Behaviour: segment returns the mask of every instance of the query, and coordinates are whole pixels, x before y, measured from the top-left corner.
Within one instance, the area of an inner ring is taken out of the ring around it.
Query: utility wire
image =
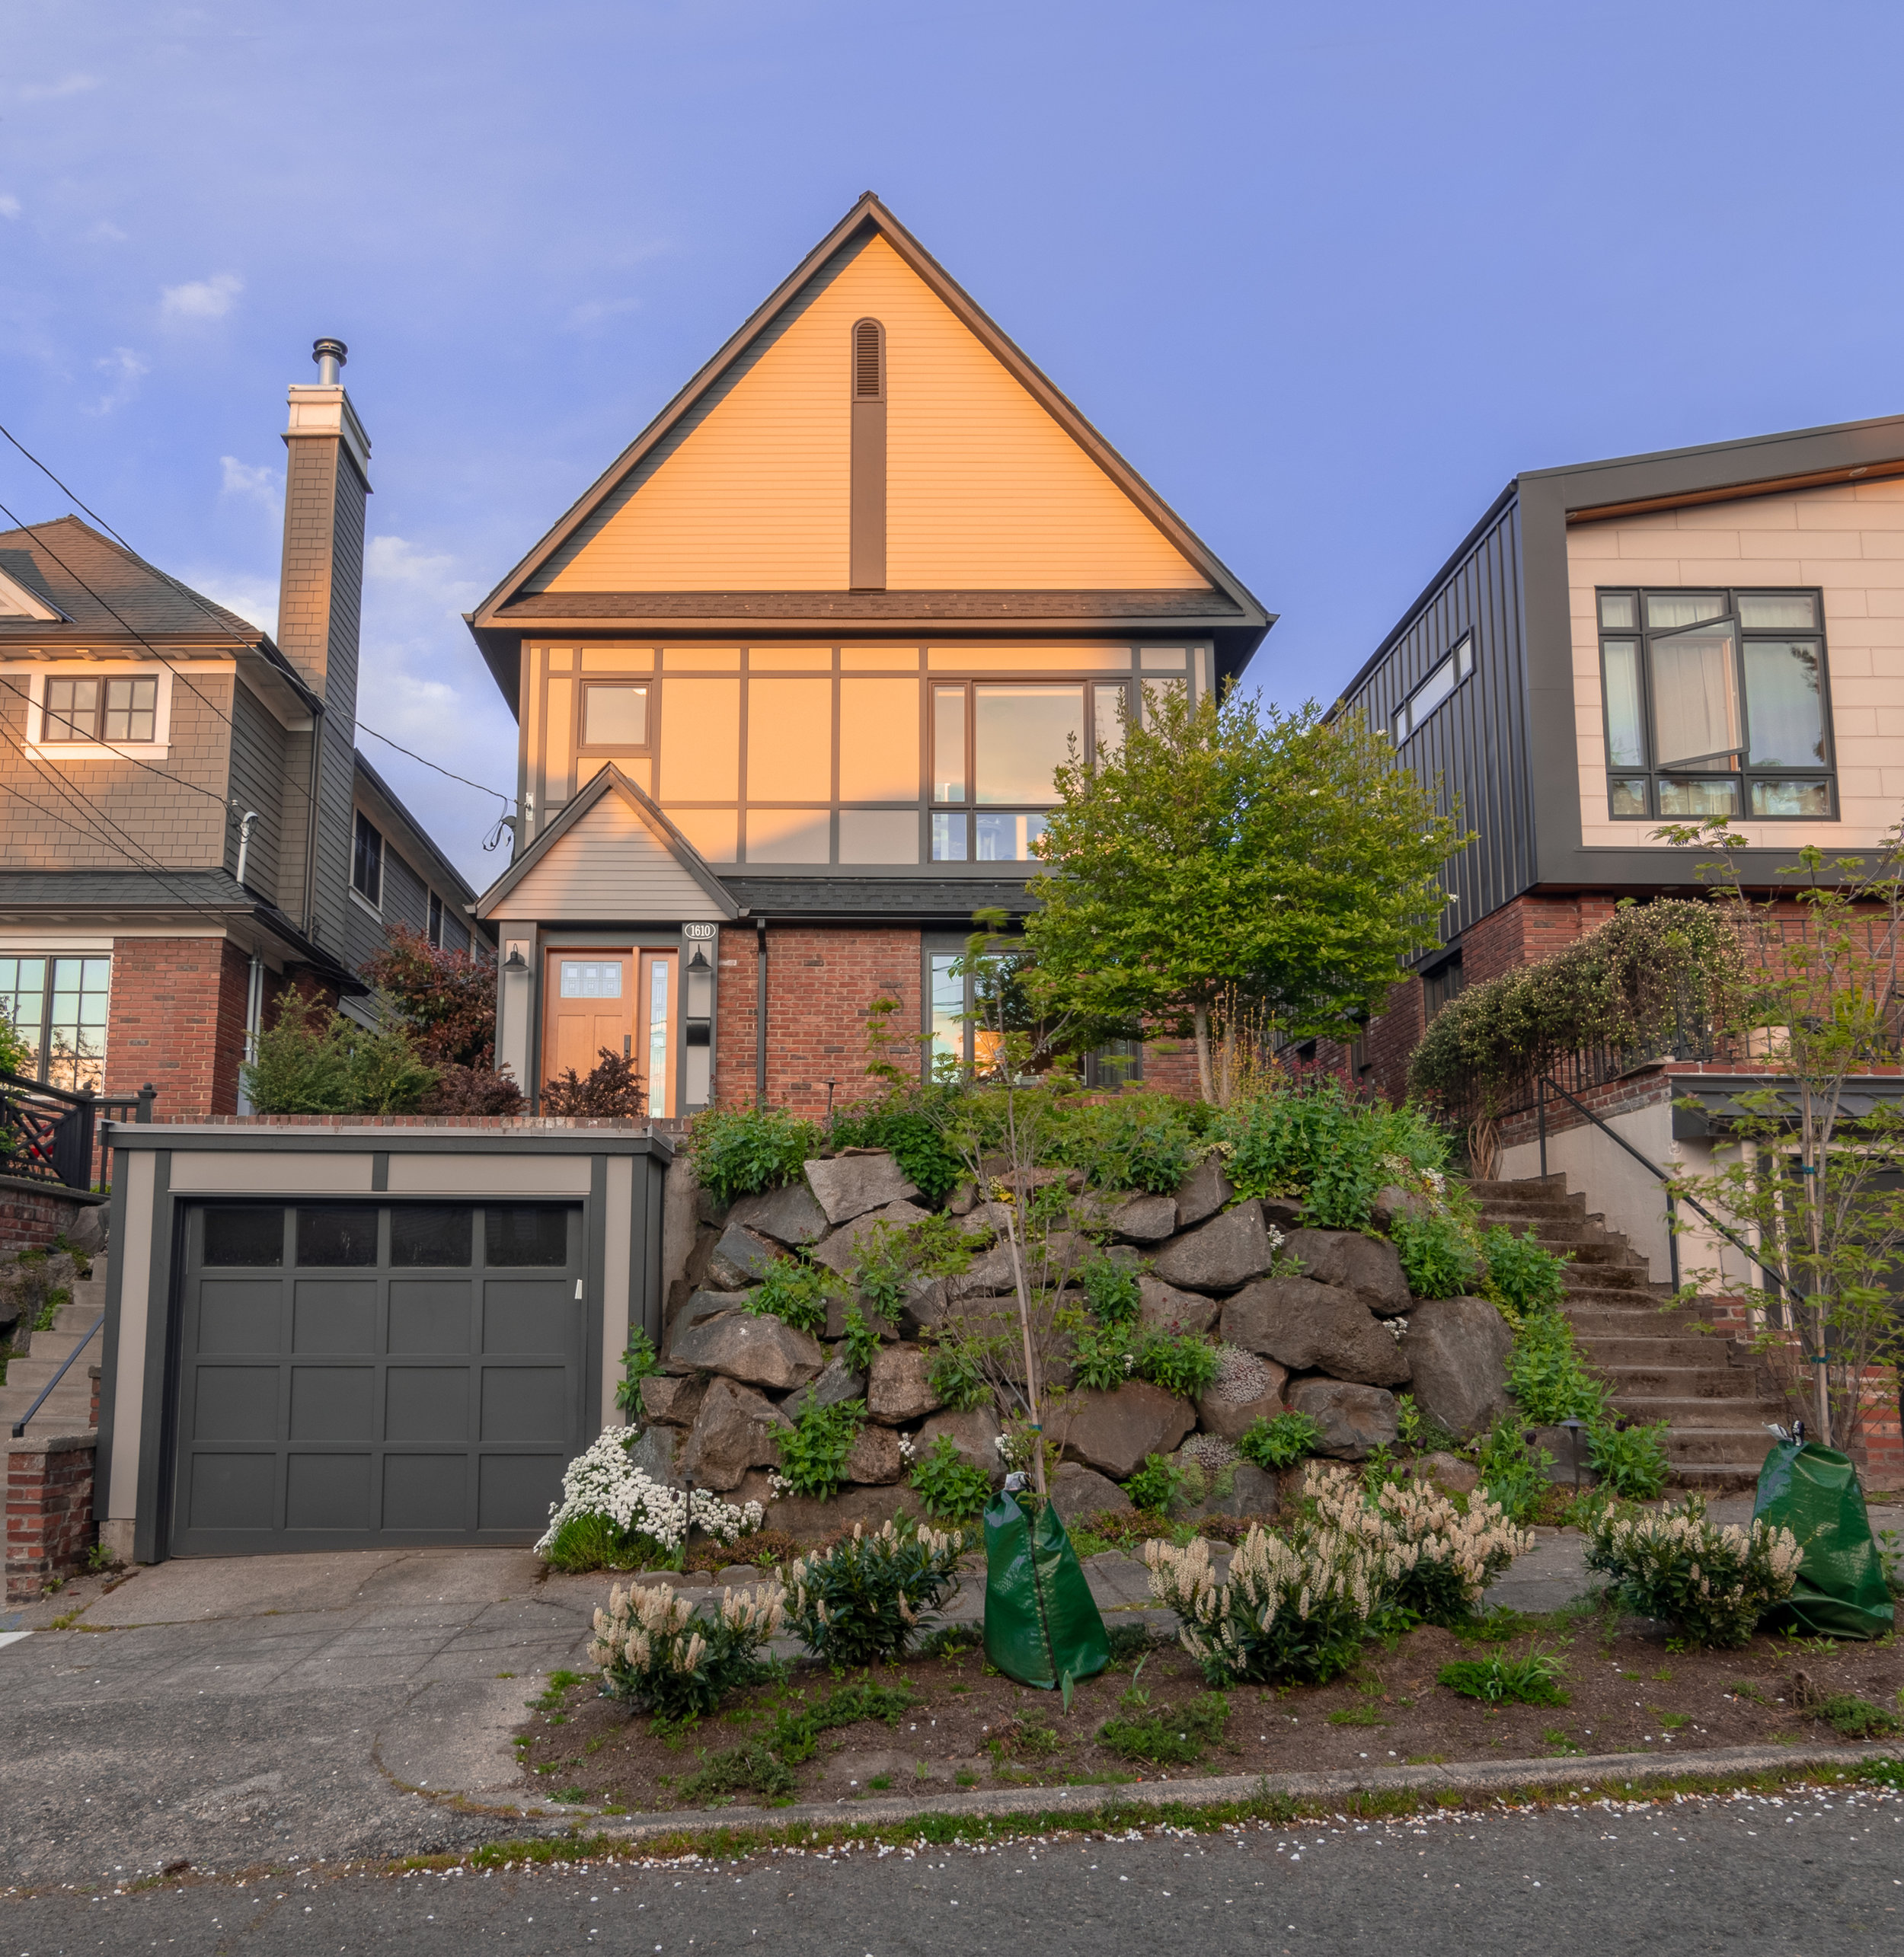
[[[238,806],[235,802],[177,773],[155,767],[101,738],[88,737],[87,745],[105,749],[117,758],[154,774],[171,784],[187,787],[216,801],[228,810]],[[0,675],[0,685],[31,707],[31,694],[11,679]],[[49,711],[42,701],[42,742],[45,739],[45,723]],[[73,745],[78,751],[81,744],[76,740]]]

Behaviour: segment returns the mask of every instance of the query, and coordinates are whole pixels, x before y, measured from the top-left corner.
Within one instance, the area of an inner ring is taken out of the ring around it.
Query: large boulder
[[[1264,1376],[1260,1390],[1242,1397],[1235,1397],[1222,1390],[1220,1383],[1196,1402],[1200,1426],[1203,1431],[1232,1441],[1239,1441],[1258,1419],[1271,1419],[1285,1411],[1283,1394],[1288,1377],[1287,1369],[1271,1359],[1259,1358],[1257,1362]]]
[[[730,1221],[717,1241],[708,1259],[708,1275],[711,1284],[730,1292],[760,1284],[784,1254],[780,1246]]]
[[[740,1311],[700,1320],[672,1342],[669,1361],[777,1392],[784,1392],[817,1378],[827,1363],[827,1354],[817,1341],[772,1315]]]
[[[771,1467],[778,1462],[775,1434],[791,1426],[787,1418],[765,1395],[724,1376],[711,1382],[676,1464],[681,1476],[720,1492],[737,1488],[749,1467]]]
[[[1175,1197],[1175,1228],[1185,1231],[1220,1212],[1236,1192],[1224,1171],[1220,1157],[1212,1154],[1200,1162],[1180,1185]]]
[[[790,1248],[815,1243],[826,1233],[829,1219],[806,1183],[801,1180],[773,1189],[741,1197],[729,1212],[729,1224],[741,1226]]]
[[[902,1483],[861,1486],[848,1485],[829,1499],[787,1496],[769,1502],[765,1507],[765,1526],[810,1542],[829,1538],[860,1523],[871,1534],[903,1512],[919,1518],[922,1512],[918,1496]],[[967,1547],[974,1546],[974,1532],[968,1532]]]
[[[1168,1243],[1154,1260],[1154,1272],[1168,1283],[1190,1289],[1225,1291],[1233,1290],[1268,1270],[1273,1259],[1260,1203],[1249,1199]]]
[[[928,1378],[928,1355],[922,1347],[909,1342],[886,1346],[874,1360],[868,1382],[867,1403],[869,1413],[874,1422],[893,1426],[909,1423],[935,1410],[941,1404],[931,1387]]]
[[[680,1427],[691,1426],[704,1397],[708,1384],[707,1374],[695,1374],[686,1376],[651,1375],[641,1381],[638,1391],[644,1424]]]
[[[1433,1206],[1427,1197],[1391,1184],[1378,1190],[1370,1202],[1370,1221],[1377,1229],[1388,1230],[1399,1216],[1423,1217],[1431,1213]]]
[[[1177,1228],[1175,1200],[1172,1196],[1138,1193],[1087,1196],[1079,1205],[1081,1218],[1092,1229],[1107,1231],[1128,1243],[1161,1243]]]
[[[676,1480],[677,1457],[687,1438],[675,1427],[653,1425],[642,1430],[627,1446],[631,1465],[664,1486],[672,1485]]]
[[[1353,1291],[1372,1308],[1385,1316],[1407,1311],[1411,1301],[1395,1245],[1355,1232],[1299,1229],[1291,1233],[1284,1241],[1283,1255],[1299,1259],[1303,1267],[1301,1274],[1316,1282]]]
[[[1073,1410],[1056,1423],[1062,1429],[1063,1457],[1096,1469],[1117,1480],[1126,1479],[1142,1467],[1148,1454],[1171,1453],[1195,1426],[1195,1411],[1190,1400],[1144,1381],[1132,1381],[1111,1390],[1086,1389]]]
[[[1477,1465],[1449,1452],[1436,1451],[1417,1459],[1413,1465],[1415,1475],[1426,1480],[1447,1494],[1471,1494],[1479,1485],[1480,1473]]]
[[[833,1353],[819,1377],[796,1396],[795,1409],[809,1404],[826,1406],[864,1398],[867,1390],[867,1374],[855,1369],[843,1349]]]
[[[1120,1488],[1105,1477],[1076,1462],[1062,1462],[1048,1483],[1050,1499],[1061,1519],[1069,1526],[1106,1511],[1118,1513],[1134,1513],[1132,1505]]]
[[[930,1212],[906,1200],[897,1200],[859,1215],[836,1229],[813,1247],[810,1253],[813,1260],[845,1276],[863,1251],[876,1226],[882,1223],[904,1228],[926,1220]]]
[[[1393,1336],[1381,1326],[1354,1293],[1301,1278],[1264,1281],[1249,1286],[1227,1301],[1222,1312],[1224,1341],[1270,1358],[1294,1371],[1323,1370],[1337,1378],[1377,1386],[1399,1385],[1410,1379],[1410,1366]]]
[[[1222,1307],[1219,1301],[1198,1293],[1181,1290],[1147,1274],[1139,1279],[1141,1297],[1140,1317],[1145,1326],[1178,1333],[1207,1333],[1213,1326]]]
[[[996,1485],[1003,1480],[1005,1469],[995,1443],[1004,1430],[995,1409],[989,1406],[965,1410],[944,1409],[929,1416],[915,1438],[918,1455],[922,1458],[942,1435],[951,1439],[964,1462],[986,1471]]]
[[[1363,1459],[1379,1448],[1394,1446],[1398,1439],[1398,1406],[1394,1395],[1378,1387],[1327,1378],[1301,1380],[1289,1389],[1288,1397],[1292,1410],[1308,1415],[1321,1429],[1321,1454],[1342,1459]]]
[[[893,1156],[887,1151],[848,1150],[833,1157],[810,1159],[803,1164],[807,1181],[829,1223],[836,1225],[890,1203],[917,1197],[921,1192],[909,1180]]]
[[[1410,1365],[1412,1392],[1418,1409],[1458,1438],[1465,1439],[1485,1430],[1509,1408],[1506,1366],[1513,1341],[1511,1330],[1493,1305],[1479,1298],[1465,1296],[1423,1301],[1413,1311],[1398,1349]]]
[[[754,1294],[751,1291],[741,1293],[703,1289],[693,1291],[670,1320],[664,1343],[664,1358],[672,1362],[676,1342],[684,1336],[692,1326],[704,1319],[745,1307]]]
[[[888,1485],[901,1481],[907,1471],[896,1432],[892,1428],[870,1422],[862,1425],[850,1451],[845,1467],[847,1481],[858,1485]]]
[[[1200,1470],[1204,1492],[1193,1502],[1180,1499],[1171,1507],[1171,1519],[1196,1524],[1211,1516],[1271,1518],[1276,1513],[1281,1500],[1278,1477],[1246,1461],[1237,1461],[1214,1472]]]

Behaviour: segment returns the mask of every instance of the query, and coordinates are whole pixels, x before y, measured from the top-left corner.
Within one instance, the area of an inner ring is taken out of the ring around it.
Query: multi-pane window
[[[976,983],[973,974],[954,969],[970,956],[963,946],[956,950],[942,941],[941,949],[926,948],[925,980],[927,1020],[925,1064],[928,1075],[935,1073],[941,1060],[974,1068],[982,1074],[996,1065],[1002,1042],[999,1034],[979,1023],[976,1013]],[[1142,1046],[1139,1041],[1115,1040],[1083,1056],[1081,1065],[1085,1084],[1093,1089],[1113,1089],[1142,1077]]]
[[[1462,955],[1459,950],[1423,975],[1424,1018],[1431,1021],[1442,1007],[1465,989]]]
[[[373,907],[380,907],[384,841],[381,833],[360,810],[355,814],[351,881],[353,889]]]
[[[0,956],[0,1010],[28,1049],[27,1071],[34,1078],[53,1086],[99,1090],[103,1083],[111,966],[110,956]]]
[[[48,744],[83,742],[113,744],[152,744],[156,739],[158,682],[155,677],[50,676],[46,679],[41,739]]]
[[[1471,675],[1474,669],[1474,639],[1469,632],[1431,670],[1426,678],[1417,686],[1394,714],[1391,729],[1394,745],[1398,748],[1452,695],[1458,685]]]
[[[1601,590],[1598,596],[1611,814],[1624,819],[1832,818],[1835,811],[1821,596],[1818,592]]]
[[[1069,762],[1090,762],[1101,749],[1112,755],[1120,750],[1130,698],[1130,682],[935,682],[932,687],[931,859],[935,861],[1027,861],[1046,828],[1046,811],[1059,800],[1055,773]]]

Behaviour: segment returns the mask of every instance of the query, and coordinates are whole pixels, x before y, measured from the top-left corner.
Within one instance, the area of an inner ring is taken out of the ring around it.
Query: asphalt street
[[[1809,1794],[1442,1815],[1423,1821],[1024,1840],[976,1850],[906,1848],[759,1856],[744,1860],[381,1874],[311,1873],[241,1885],[210,1881],[91,1897],[67,1889],[0,1904],[0,1949],[27,1957],[97,1952],[355,1953],[400,1942],[407,1957],[463,1957],[472,1948],[532,1956],[589,1950],[719,1957],[743,1952],[791,1957],[922,1957],[1030,1949],[1053,1957],[1188,1949],[1200,1957],[1305,1957],[1308,1952],[1615,1953],[1894,1953],[1904,1946],[1904,1799],[1872,1788]]]

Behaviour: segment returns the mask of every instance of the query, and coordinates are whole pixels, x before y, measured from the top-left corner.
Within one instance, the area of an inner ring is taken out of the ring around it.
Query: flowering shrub
[[[1471,1616],[1489,1579],[1533,1546],[1532,1534],[1514,1527],[1499,1507],[1477,1491],[1464,1515],[1446,1496],[1422,1480],[1382,1483],[1369,1495],[1356,1477],[1344,1468],[1316,1463],[1307,1470],[1300,1492],[1324,1520],[1338,1528],[1359,1526],[1361,1516],[1372,1516],[1389,1547],[1407,1553],[1407,1561],[1391,1594],[1391,1604],[1416,1620],[1449,1627]]]
[[[1217,1346],[1217,1370],[1207,1392],[1209,1395],[1231,1403],[1244,1403],[1260,1398],[1270,1391],[1274,1376],[1260,1357],[1231,1343]]]
[[[896,1659],[958,1581],[958,1561],[965,1540],[960,1532],[944,1533],[908,1521],[899,1525],[890,1521],[871,1536],[857,1523],[851,1534],[830,1547],[796,1560],[787,1570],[788,1627],[810,1651],[832,1664],[856,1667]]]
[[[760,1525],[765,1513],[760,1504],[730,1505],[704,1488],[694,1490],[691,1512],[688,1494],[661,1483],[636,1467],[628,1455],[634,1429],[609,1427],[564,1473],[562,1501],[551,1506],[549,1524],[535,1552],[558,1567],[578,1569],[602,1566],[636,1568],[679,1560],[690,1527],[698,1528],[724,1546]]]
[[[1688,1643],[1734,1647],[1747,1643],[1762,1612],[1791,1592],[1803,1555],[1793,1532],[1754,1519],[1749,1528],[1714,1524],[1708,1518],[1704,1496],[1696,1495],[1656,1512],[1612,1508],[1603,1512],[1589,1530],[1586,1566],[1609,1575],[1625,1607],[1637,1614],[1668,1620]]]
[[[1180,1549],[1158,1537],[1146,1541],[1144,1550],[1152,1595],[1178,1617],[1180,1643],[1219,1688],[1241,1681],[1324,1683],[1356,1664],[1370,1622],[1401,1574],[1404,1553],[1385,1544],[1373,1528],[1337,1531],[1305,1517],[1285,1534],[1253,1527],[1235,1550],[1227,1582],[1218,1583],[1211,1565],[1209,1544],[1200,1536]]]
[[[1238,1450],[1233,1443],[1212,1433],[1200,1432],[1192,1435],[1178,1450],[1180,1458],[1193,1463],[1209,1474],[1219,1473],[1238,1458]]]
[[[672,1720],[711,1713],[728,1693],[757,1681],[768,1671],[759,1649],[780,1629],[785,1595],[778,1583],[721,1591],[718,1607],[711,1617],[698,1616],[693,1600],[668,1584],[613,1588],[607,1611],[596,1610],[589,1657],[602,1668],[604,1693]]]

